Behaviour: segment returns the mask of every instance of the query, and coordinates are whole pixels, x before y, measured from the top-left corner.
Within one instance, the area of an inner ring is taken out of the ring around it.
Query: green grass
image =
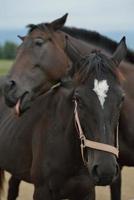
[[[13,63],[13,61],[11,60],[1,60],[0,58],[0,75],[2,75],[6,74],[11,67]]]

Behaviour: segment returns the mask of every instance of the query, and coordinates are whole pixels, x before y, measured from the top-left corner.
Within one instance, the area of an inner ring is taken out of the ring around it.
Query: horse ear
[[[127,52],[126,39],[127,38],[123,37],[117,47],[112,57],[112,59],[117,65],[118,66],[122,60],[126,57]]]
[[[66,21],[68,14],[67,12],[65,15],[60,18],[57,19],[53,21],[49,24],[52,28],[53,30],[57,30],[63,27]]]
[[[18,35],[16,36],[22,41],[24,41],[25,37],[26,36],[22,36]]]
[[[67,35],[66,37],[66,49],[65,50],[67,54],[73,63],[77,63],[83,58],[78,49],[76,48],[75,47],[69,39]]]

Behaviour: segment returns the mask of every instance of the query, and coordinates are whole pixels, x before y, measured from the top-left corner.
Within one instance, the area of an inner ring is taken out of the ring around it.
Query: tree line
[[[17,44],[13,42],[8,41],[6,42],[2,45],[0,43],[0,59],[14,59],[16,55],[17,48]]]

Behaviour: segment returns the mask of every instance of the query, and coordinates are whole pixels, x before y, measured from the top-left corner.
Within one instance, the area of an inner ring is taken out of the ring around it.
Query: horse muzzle
[[[94,155],[94,159],[93,163],[89,163],[87,166],[92,177],[93,181],[95,185],[103,186],[110,185],[117,176],[119,172],[119,168],[118,164],[114,155],[108,155],[108,153],[106,152],[102,152],[96,151],[98,152],[93,152],[97,154],[98,155]]]
[[[30,92],[26,90],[22,90],[18,89],[17,85],[14,80],[6,82],[4,89],[4,94],[5,102],[7,105],[8,106],[13,108],[13,107],[15,108],[15,112],[18,116],[27,110],[30,106],[31,101],[32,97],[31,92]]]

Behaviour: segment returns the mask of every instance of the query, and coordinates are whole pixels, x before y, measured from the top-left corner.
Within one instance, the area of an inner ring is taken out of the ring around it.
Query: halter
[[[46,95],[53,91],[54,89],[60,87],[61,86],[61,82],[59,82],[55,84],[50,87],[44,94]]]
[[[118,127],[117,125],[116,142],[116,147],[106,144],[92,141],[87,139],[86,138],[84,134],[81,126],[79,117],[77,107],[78,107],[77,102],[75,99],[75,107],[74,111],[75,117],[75,122],[76,126],[79,136],[81,143],[81,153],[84,164],[86,165],[87,163],[84,157],[84,150],[87,146],[89,148],[98,150],[108,152],[114,154],[118,159],[119,150],[118,135]]]

